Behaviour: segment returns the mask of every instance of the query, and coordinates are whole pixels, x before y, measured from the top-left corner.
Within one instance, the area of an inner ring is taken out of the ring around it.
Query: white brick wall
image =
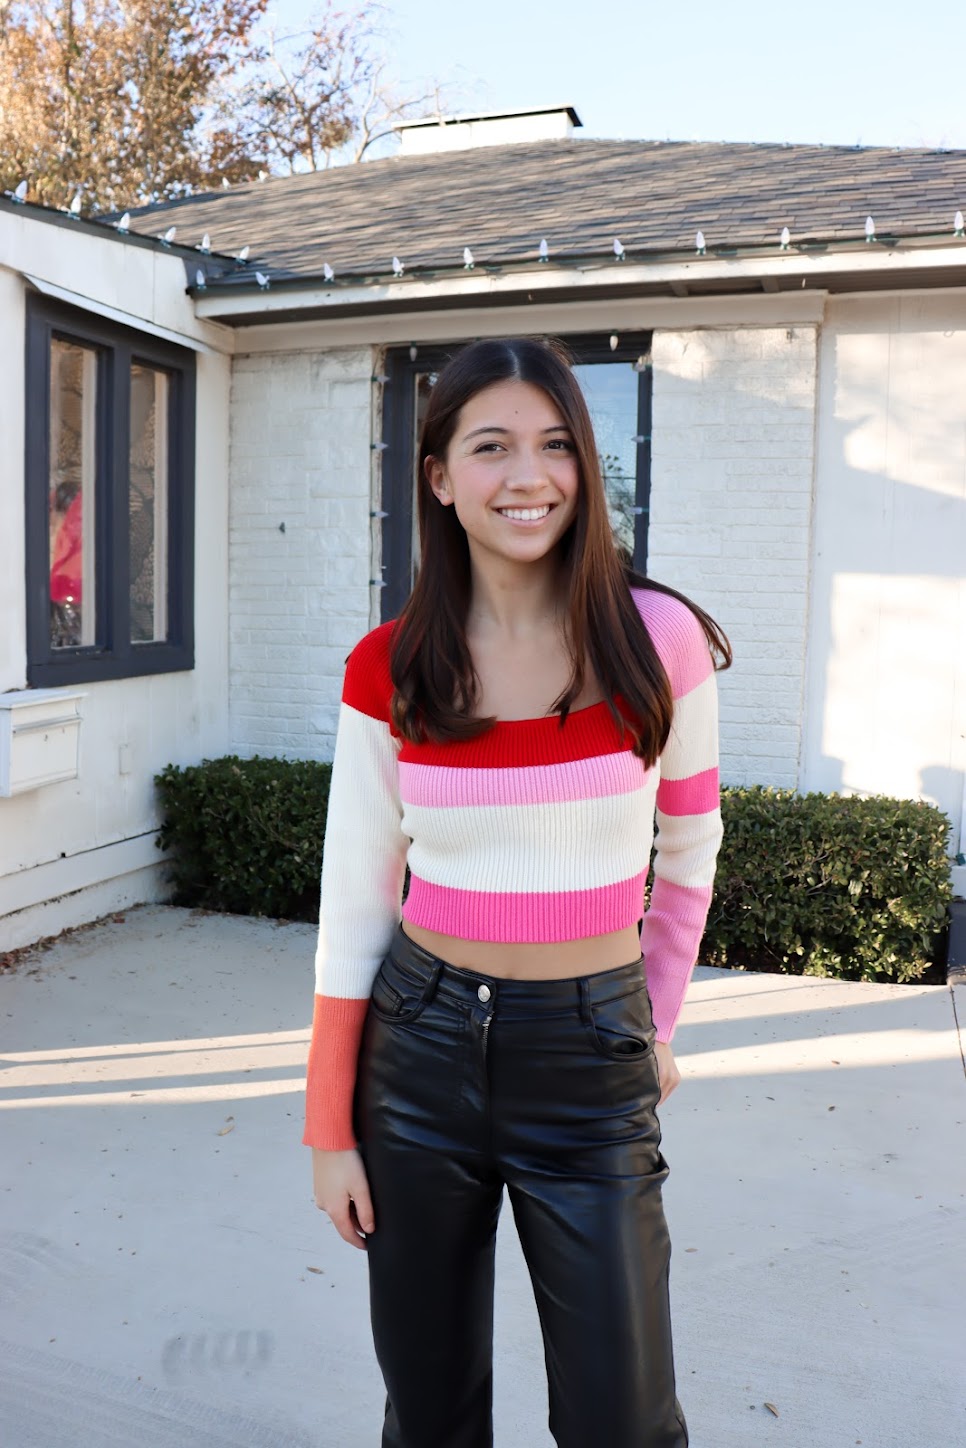
[[[809,539],[814,458],[817,328],[800,324],[793,327],[654,332],[653,343],[654,389],[649,574],[689,595],[716,619],[732,642],[736,663],[718,676],[721,706],[721,770],[724,783],[763,783],[795,788],[799,784],[809,572]]]
[[[370,517],[373,470],[371,445],[372,355],[367,347],[324,352],[249,355],[234,358],[231,404],[230,513],[230,730],[232,751],[248,757],[256,753],[297,758],[331,758],[346,654],[370,626]]]

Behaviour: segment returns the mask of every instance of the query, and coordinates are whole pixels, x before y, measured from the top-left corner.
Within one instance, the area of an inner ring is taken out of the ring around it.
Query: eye
[[[474,450],[475,453],[479,453],[495,449],[501,446],[501,443],[495,442],[485,442],[478,445]]]
[[[548,446],[570,452],[575,452],[575,446],[570,439],[562,438],[558,438],[549,440]]]

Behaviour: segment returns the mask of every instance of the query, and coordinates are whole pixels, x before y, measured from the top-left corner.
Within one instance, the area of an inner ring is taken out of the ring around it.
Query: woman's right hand
[[[360,1154],[356,1148],[338,1151],[317,1149],[312,1147],[314,1195],[316,1206],[326,1212],[345,1241],[363,1250],[367,1249],[365,1237],[376,1228],[368,1182]]]

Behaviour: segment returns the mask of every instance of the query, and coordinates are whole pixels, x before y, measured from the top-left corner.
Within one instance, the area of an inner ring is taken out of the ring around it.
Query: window
[[[615,540],[627,551],[637,569],[646,571],[650,473],[651,390],[650,333],[619,336],[617,348],[611,348],[609,336],[564,337],[575,359],[575,372],[587,400],[595,430]],[[419,347],[414,358],[410,348],[390,349],[386,356],[384,398],[382,510],[383,508],[381,618],[387,620],[397,616],[411,589],[418,560],[418,531],[415,502],[416,458],[419,431],[436,375],[456,347]]]
[[[45,687],[193,668],[193,494],[195,362],[193,352],[51,300],[31,297],[28,305],[26,372],[26,469],[28,682]]]

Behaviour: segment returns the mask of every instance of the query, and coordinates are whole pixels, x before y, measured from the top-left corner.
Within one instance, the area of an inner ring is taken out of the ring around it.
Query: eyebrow
[[[476,429],[465,435],[465,441],[482,433],[497,433],[503,435],[507,435],[511,430],[495,425],[487,425]],[[555,432],[571,432],[570,428],[564,424],[556,424],[542,430],[544,434]]]

